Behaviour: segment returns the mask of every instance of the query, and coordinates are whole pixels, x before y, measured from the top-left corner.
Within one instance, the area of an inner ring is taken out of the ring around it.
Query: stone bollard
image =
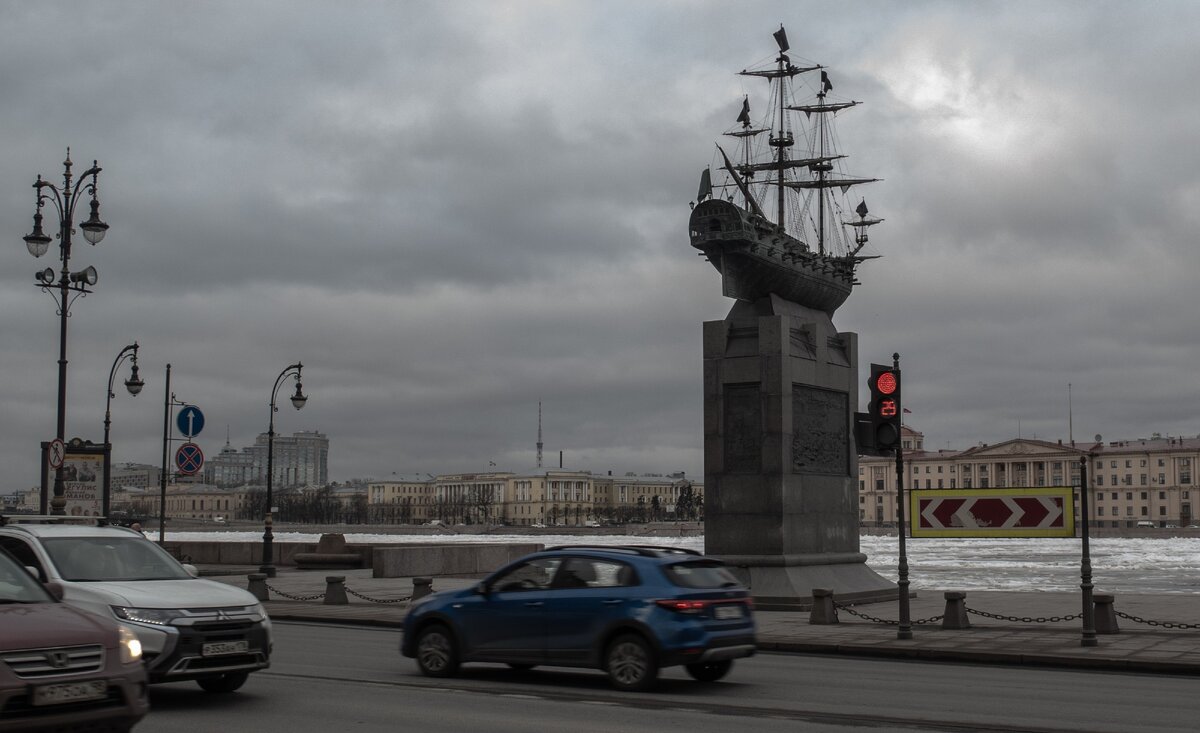
[[[327,586],[324,597],[323,604],[328,605],[346,605],[349,603],[344,584],[345,576],[326,576]]]
[[[267,575],[263,573],[252,573],[248,575],[248,590],[258,601],[269,601],[269,590],[266,583]]]
[[[1115,634],[1120,633],[1114,606],[1115,595],[1111,594],[1094,593],[1092,597],[1094,605],[1094,616],[1095,630],[1097,634]]]
[[[834,604],[833,591],[829,589],[812,588],[813,601],[809,623],[822,625],[839,623]]]
[[[965,592],[955,591],[946,591],[944,597],[946,602],[942,624],[941,628],[954,630],[970,628],[970,623],[965,606]]]
[[[433,592],[432,585],[432,578],[428,577],[415,577],[412,579],[413,585],[413,589],[411,597],[413,601],[428,595]]]

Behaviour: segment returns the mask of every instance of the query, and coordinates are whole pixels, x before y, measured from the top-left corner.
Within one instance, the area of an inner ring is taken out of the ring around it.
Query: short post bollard
[[[349,603],[344,584],[345,576],[326,576],[327,586],[324,597],[323,604],[328,605],[346,605]]]
[[[248,575],[248,590],[258,601],[270,601],[269,590],[266,583],[267,575],[263,573],[252,573]]]
[[[970,623],[965,606],[965,592],[955,591],[946,591],[944,597],[946,602],[941,629],[970,629]]]
[[[432,578],[428,577],[415,577],[412,579],[413,585],[413,590],[411,596],[411,600],[416,600],[432,593]]]
[[[833,591],[830,589],[812,588],[813,601],[809,623],[822,625],[839,623],[834,604]]]
[[[1095,613],[1095,630],[1097,634],[1119,634],[1119,628],[1114,606],[1115,595],[1111,594],[1093,593],[1093,598]]]

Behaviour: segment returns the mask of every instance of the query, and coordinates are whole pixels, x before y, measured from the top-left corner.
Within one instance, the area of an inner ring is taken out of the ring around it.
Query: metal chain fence
[[[269,591],[290,600],[297,601],[309,601],[323,599],[326,594],[323,592],[309,596],[300,596],[287,593],[276,588],[268,584],[264,584]]]
[[[865,613],[854,610],[852,607],[841,604],[834,601],[835,619],[838,610],[843,610],[850,614],[868,621],[889,625],[899,625],[899,621],[875,617]],[[933,623],[941,621],[944,617],[944,614],[924,619],[915,620],[910,623],[917,625]]]
[[[354,591],[347,587],[345,589],[346,593],[353,596],[372,603],[387,604],[406,602],[411,600],[411,596],[401,598],[389,599],[381,599],[371,598],[360,593]]]
[[[1082,618],[1082,613],[1066,616],[1042,617],[1020,617],[995,614],[966,607],[967,613],[993,619],[1024,623],[1037,623],[1041,624],[1076,620]]]
[[[1176,629],[1189,630],[1200,629],[1200,624],[1192,624],[1173,622],[1167,622],[1145,619],[1118,611],[1115,611],[1116,615],[1121,618],[1138,623],[1170,629]]]
[[[305,602],[323,599],[325,596],[325,592],[318,593],[313,595],[294,595],[280,590],[274,587],[269,584],[265,584],[268,590],[273,593],[289,600],[296,601]],[[393,604],[407,602],[413,599],[411,595],[406,597],[390,599],[383,599],[373,598],[357,592],[347,587],[343,587],[347,594],[372,603],[385,604]]]

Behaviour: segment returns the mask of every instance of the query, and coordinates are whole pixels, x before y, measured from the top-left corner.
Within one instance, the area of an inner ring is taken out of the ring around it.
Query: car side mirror
[[[480,595],[487,596],[491,592],[486,582],[479,582],[475,587],[475,592]]]
[[[64,587],[59,583],[54,581],[50,581],[43,584],[43,586],[54,599],[58,601],[62,601],[64,596]]]
[[[196,566],[188,563],[183,563],[182,566],[189,575],[197,579],[200,575],[199,571]]]

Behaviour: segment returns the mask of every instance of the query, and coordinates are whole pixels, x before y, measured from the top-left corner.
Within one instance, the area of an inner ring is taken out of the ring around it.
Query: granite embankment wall
[[[514,560],[544,548],[541,543],[462,543],[458,544],[398,543],[346,544],[344,553],[358,555],[358,562],[346,566],[372,568],[374,577],[454,576],[467,577],[484,575]],[[262,542],[166,541],[163,546],[182,562],[208,566],[258,566],[262,559]],[[296,556],[317,554],[318,543],[274,542],[273,547],[273,562],[278,567],[293,567],[297,565]]]

